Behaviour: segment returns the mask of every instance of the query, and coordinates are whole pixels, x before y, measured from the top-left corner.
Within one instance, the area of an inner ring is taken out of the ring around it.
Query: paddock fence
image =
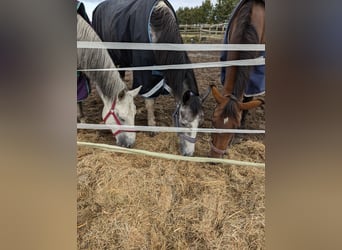
[[[179,25],[180,32],[183,38],[186,42],[203,42],[209,40],[223,40],[224,35],[227,25],[227,23],[222,23],[218,24],[183,24]]]
[[[246,50],[265,51],[265,44],[174,44],[128,43],[91,42],[77,41],[77,48],[90,48],[113,49],[125,49],[148,50],[168,50],[191,51],[237,51]],[[85,146],[123,153],[136,154],[141,154],[169,159],[201,162],[231,164],[229,165],[251,166],[265,168],[265,163],[260,163],[237,161],[226,159],[222,159],[199,157],[188,157],[166,154],[135,149],[128,149],[115,146],[77,141],[78,146]],[[190,132],[195,131],[205,133],[229,133],[264,134],[266,130],[224,130],[204,128],[191,129],[187,128],[171,127],[161,127],[131,126],[115,125],[93,124],[87,124],[77,123],[77,129],[92,129],[99,130],[103,129],[107,130],[114,127],[121,130],[143,131],[166,132]],[[188,64],[163,65],[139,67],[119,68],[97,69],[76,69],[79,71],[95,71],[118,70],[161,70],[170,69],[193,68],[197,68],[250,65],[265,65],[265,58],[260,57],[255,59],[228,61],[224,61]],[[223,37],[224,30],[224,26],[215,25],[209,26],[199,25],[197,28],[198,32],[194,29],[191,30],[189,26],[181,27],[184,29],[183,34],[198,35],[203,38],[205,33],[210,36],[219,36]]]

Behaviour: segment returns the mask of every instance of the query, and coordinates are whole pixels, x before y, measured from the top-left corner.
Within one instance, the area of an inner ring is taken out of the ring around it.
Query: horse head
[[[231,94],[222,95],[219,91],[216,86],[212,85],[211,87],[214,98],[217,104],[213,114],[212,123],[213,127],[219,129],[237,129],[240,125],[241,119],[241,115],[243,110],[248,110],[257,107],[265,103],[262,99],[258,99],[243,103],[240,98],[238,98]],[[224,133],[220,134],[216,133],[212,133],[212,139],[211,146],[210,157],[223,157],[227,150],[227,146],[230,144],[234,135],[233,133]]]
[[[136,106],[134,103],[134,97],[137,96],[140,90],[141,86],[137,88],[129,91],[126,88],[119,92],[116,98],[113,102],[105,102],[102,114],[103,119],[105,124],[112,125],[134,125],[135,118],[136,112]],[[117,145],[125,147],[132,147],[135,142],[136,136],[136,132],[130,132],[113,128],[115,129],[111,129],[114,137],[115,137]]]
[[[203,122],[204,118],[204,114],[202,104],[208,96],[210,90],[209,88],[208,92],[201,96],[197,94],[190,90],[185,91],[180,102],[179,102],[173,115],[176,127],[194,128],[198,128]],[[180,148],[182,155],[187,156],[192,156],[195,150],[195,145],[197,133],[195,130],[191,132],[181,132],[178,134],[180,139]]]

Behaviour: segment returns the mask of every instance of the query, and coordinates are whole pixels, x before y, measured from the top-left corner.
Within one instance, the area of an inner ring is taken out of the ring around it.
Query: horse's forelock
[[[189,105],[190,109],[194,116],[197,116],[202,109],[201,108],[201,104],[202,104],[200,99],[198,95],[191,95],[189,101]]]
[[[223,111],[223,117],[229,117],[237,120],[238,116],[238,113],[236,101],[235,101],[231,99],[230,99],[226,105]]]

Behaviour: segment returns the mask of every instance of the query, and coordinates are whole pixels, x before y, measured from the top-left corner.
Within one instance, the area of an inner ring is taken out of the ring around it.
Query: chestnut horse
[[[225,70],[223,93],[220,93],[216,86],[212,86],[212,93],[216,101],[217,105],[214,111],[212,121],[213,127],[219,129],[235,129],[241,126],[242,112],[261,105],[265,102],[262,99],[250,100],[244,103],[243,100],[248,83],[249,84],[251,72],[256,66],[229,66]],[[227,28],[226,39],[229,44],[265,44],[265,0],[243,0],[234,11]],[[209,157],[223,157],[227,150],[228,145],[231,143],[234,133],[228,133],[220,134],[214,133],[212,135],[211,147]],[[227,60],[253,59],[261,55],[256,51],[230,51],[227,54]]]

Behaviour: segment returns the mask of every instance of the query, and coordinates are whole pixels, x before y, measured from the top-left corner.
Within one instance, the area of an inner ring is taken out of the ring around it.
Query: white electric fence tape
[[[143,43],[99,42],[77,41],[77,48],[86,48],[109,49],[121,49],[144,50],[158,50],[181,51],[224,51],[228,50],[233,51],[235,50],[240,51],[265,51],[265,44],[183,44],[161,43]],[[261,57],[253,59],[239,60],[213,62],[196,63],[186,64],[162,65],[116,68],[90,69],[78,69],[78,71],[115,71],[154,70],[183,69],[196,68],[228,67],[229,66],[242,66],[265,65],[265,57]]]
[[[178,69],[200,68],[207,68],[229,66],[243,66],[260,65],[264,65],[265,63],[265,58],[261,57],[259,57],[254,59],[238,60],[227,61],[217,62],[195,63],[187,64],[179,64],[167,65],[149,66],[133,67],[119,68],[115,68],[93,69],[77,69],[77,71],[114,71],[114,70],[118,71],[139,70],[157,70]]]
[[[77,48],[86,48],[109,49],[121,49],[126,50],[124,49],[137,50],[157,50],[180,51],[228,51],[226,50],[235,51],[265,51],[265,44],[184,44],[162,43],[141,43],[119,42],[106,42],[84,41],[77,41]]]
[[[242,166],[249,166],[261,168],[265,169],[265,163],[261,163],[247,162],[235,160],[227,159],[216,158],[196,157],[192,157],[176,155],[164,153],[147,151],[145,150],[126,148],[121,147],[112,145],[95,143],[81,142],[77,141],[77,145],[82,146],[86,146],[94,148],[121,153],[125,153],[143,155],[160,158],[172,160],[181,160],[194,162],[211,163],[217,163],[233,165]]]
[[[111,129],[116,130],[120,130],[136,132],[138,131],[151,132],[185,132],[214,133],[231,133],[252,134],[264,134],[266,130],[258,130],[236,129],[226,129],[204,128],[196,128],[174,127],[152,126],[141,126],[121,125],[117,125],[97,124],[77,123],[77,129],[84,129],[103,130],[107,130]]]

